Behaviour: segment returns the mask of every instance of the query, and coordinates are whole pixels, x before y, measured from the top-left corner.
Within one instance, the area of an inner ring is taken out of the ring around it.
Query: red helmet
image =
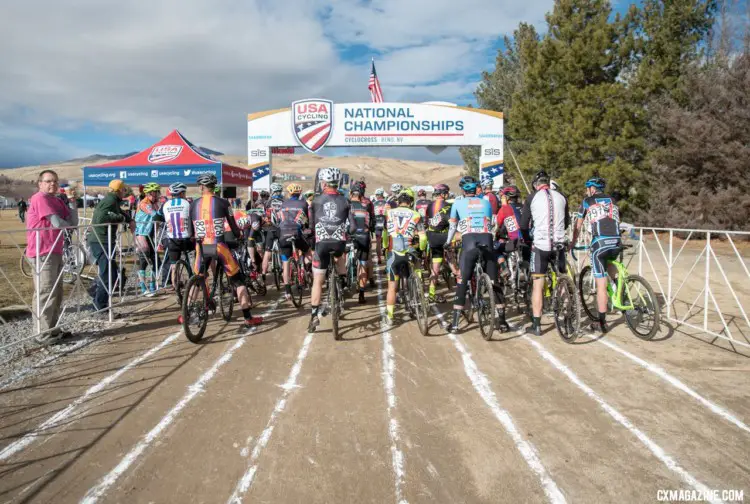
[[[260,194],[256,191],[252,191],[252,199],[257,199],[259,195]]]
[[[418,196],[426,196],[426,190],[424,189],[419,189],[417,193]]]
[[[512,185],[502,189],[501,194],[507,197],[508,198],[515,198],[519,196],[520,196],[520,192],[518,188],[516,186]]]

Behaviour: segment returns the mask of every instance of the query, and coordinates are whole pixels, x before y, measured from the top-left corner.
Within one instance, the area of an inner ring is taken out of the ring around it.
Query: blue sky
[[[552,0],[465,0],[458,4],[453,0],[218,0],[208,3],[195,0],[132,1],[84,0],[71,4],[50,0],[27,0],[4,5],[0,26],[0,36],[5,62],[0,69],[3,92],[0,96],[0,167],[45,163],[98,153],[115,154],[144,149],[176,127],[196,144],[231,154],[245,155],[246,113],[288,106],[292,101],[312,96],[328,97],[336,102],[369,101],[367,86],[371,56],[375,62],[386,100],[402,102],[434,100],[477,105],[472,94],[484,69],[491,69],[503,35],[511,33],[520,21],[530,22],[544,32],[544,14],[552,8]],[[324,151],[331,156],[350,153],[461,163],[456,149],[448,149],[437,156],[422,148],[378,149]],[[618,2],[616,8],[624,11],[631,2]]]

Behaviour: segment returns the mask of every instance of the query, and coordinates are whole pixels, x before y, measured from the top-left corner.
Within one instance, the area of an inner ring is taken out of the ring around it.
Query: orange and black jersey
[[[225,243],[224,234],[224,221],[226,220],[230,227],[235,237],[241,236],[241,232],[236,222],[229,202],[225,199],[219,198],[212,195],[205,195],[193,201],[190,207],[190,218],[194,236],[199,239],[202,238],[205,245],[221,243]]]

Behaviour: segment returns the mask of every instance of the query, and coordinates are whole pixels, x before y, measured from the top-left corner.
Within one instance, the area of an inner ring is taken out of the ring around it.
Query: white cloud
[[[487,66],[486,53],[495,38],[513,29],[521,19],[533,22],[542,17],[552,1],[468,0],[459,4],[445,0],[388,0],[363,3],[349,0],[285,0],[145,1],[82,0],[70,3],[53,0],[26,0],[4,4],[0,24],[0,49],[4,59],[0,69],[0,123],[18,129],[17,144],[0,145],[0,157],[33,151],[36,144],[45,157],[75,151],[44,131],[74,129],[87,122],[127,134],[146,134],[159,137],[176,127],[197,143],[230,153],[243,153],[247,112],[287,106],[293,100],[308,96],[323,96],[338,102],[368,101],[369,54],[356,62],[343,61],[338,50],[345,45],[359,42],[384,53],[375,60],[387,100],[398,101],[449,100],[469,97],[477,86],[468,76]]]

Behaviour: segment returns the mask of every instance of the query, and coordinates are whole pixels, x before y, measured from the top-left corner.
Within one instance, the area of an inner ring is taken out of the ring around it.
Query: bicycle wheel
[[[338,291],[339,287],[337,276],[335,272],[335,267],[331,267],[328,279],[329,295],[329,307],[332,323],[332,328],[335,340],[340,340],[341,338],[338,325],[339,317],[339,295]],[[331,258],[332,262],[335,259]]]
[[[227,322],[231,320],[233,311],[234,299],[234,289],[229,280],[223,268],[217,270],[218,286],[219,302],[219,306],[222,314],[222,318]]]
[[[557,283],[552,297],[553,313],[558,333],[563,340],[568,343],[572,343],[580,336],[580,300],[574,284],[571,278],[566,275],[562,275],[557,277]]]
[[[426,298],[424,294],[424,289],[422,279],[417,275],[412,275],[409,280],[409,297],[412,310],[415,314],[420,331],[423,335],[427,335],[428,331],[428,306]]]
[[[80,245],[71,245],[64,251],[63,258],[63,274],[62,281],[67,284],[73,284],[80,275],[85,265],[85,253],[83,249]]]
[[[416,318],[416,314],[414,310],[414,307],[411,301],[410,295],[411,293],[408,279],[402,275],[399,280],[398,292],[400,292],[402,301],[405,308],[407,312],[412,319]],[[411,278],[412,274],[409,278]]]
[[[301,273],[296,259],[291,259],[289,262],[290,271],[289,276],[291,284],[291,296],[294,306],[298,308],[302,306],[302,302],[303,286],[301,282]]]
[[[173,288],[174,288],[178,303],[181,306],[187,283],[192,276],[192,270],[188,264],[184,259],[180,259],[175,263],[171,281]]]
[[[658,331],[660,323],[660,306],[655,294],[651,286],[645,279],[638,275],[628,275],[623,293],[623,305],[630,305],[634,308],[625,311],[624,315],[628,326],[635,335],[644,340],[649,341],[655,336]],[[651,323],[643,325],[642,322],[651,318]]]
[[[26,251],[24,248],[23,254],[20,259],[20,267],[22,275],[27,278],[33,278],[34,265],[33,260],[26,257]]]
[[[272,263],[273,261],[272,267],[274,278],[274,282],[277,290],[280,290],[282,275],[281,263],[279,253],[277,252],[273,252],[272,257]]]
[[[206,292],[205,277],[200,275],[195,275],[189,279],[185,287],[181,308],[182,324],[185,334],[190,342],[197,343],[201,340],[207,326],[208,316]],[[197,320],[198,325],[195,331],[191,326],[191,321]]]
[[[591,321],[598,321],[598,311],[596,285],[593,276],[593,271],[590,265],[586,265],[581,271],[579,278],[578,285],[580,300],[582,306],[586,314]]]
[[[479,309],[477,315],[481,334],[486,341],[491,341],[495,328],[496,311],[495,298],[489,274],[483,273],[477,281],[476,301]]]

